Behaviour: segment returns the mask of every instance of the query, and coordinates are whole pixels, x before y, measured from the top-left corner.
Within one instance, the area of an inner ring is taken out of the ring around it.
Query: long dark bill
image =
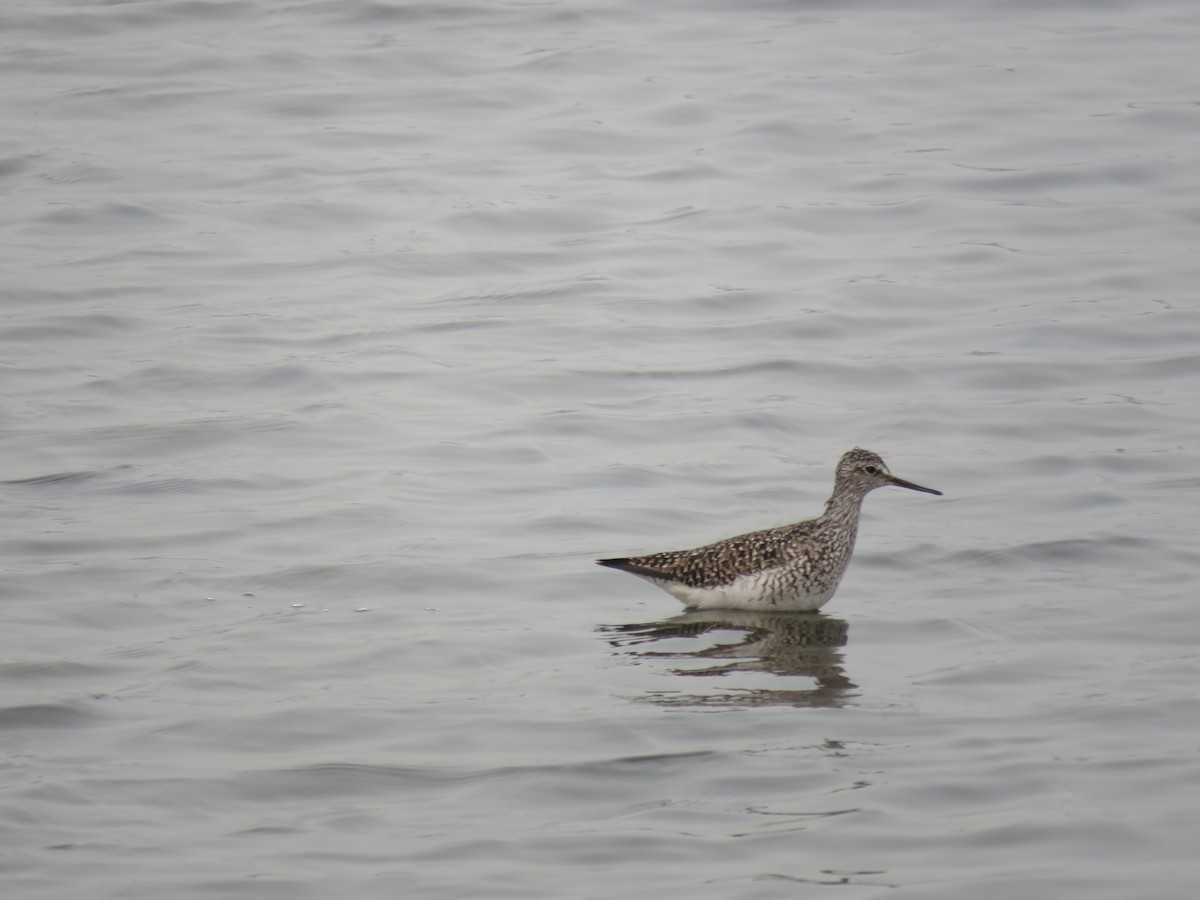
[[[892,476],[890,482],[892,485],[909,489],[941,496],[942,492],[934,489],[918,485],[914,483]]]

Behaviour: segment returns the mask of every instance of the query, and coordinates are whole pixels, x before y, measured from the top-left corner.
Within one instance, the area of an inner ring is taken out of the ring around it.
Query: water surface
[[[1196,70],[1200,14],[1181,1],[1034,6],[993,3],[614,3],[49,2],[6,9],[0,164],[6,258],[2,312],[3,653],[0,657],[0,821],[7,893],[25,898],[725,897],[1176,899],[1192,890],[1197,839],[1196,448],[1200,447]],[[857,444],[882,453],[898,475],[945,491],[944,498],[881,490],[868,498],[856,558],[838,594],[819,617],[684,614],[669,596],[590,560],[688,546],[817,514],[841,452]]]

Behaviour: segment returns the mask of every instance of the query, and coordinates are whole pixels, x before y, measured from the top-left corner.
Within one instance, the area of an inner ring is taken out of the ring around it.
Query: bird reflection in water
[[[808,707],[835,707],[843,705],[856,687],[844,673],[842,648],[848,641],[848,622],[818,613],[764,613],[747,610],[694,610],[660,622],[598,627],[612,646],[622,654],[637,660],[686,660],[688,665],[671,669],[672,674],[693,678],[729,678],[717,692],[701,693],[678,690],[654,691],[641,698],[646,701],[669,706],[742,707],[746,706],[785,705]],[[794,678],[812,679],[815,685],[801,689],[790,684]],[[754,685],[737,684],[751,679]]]

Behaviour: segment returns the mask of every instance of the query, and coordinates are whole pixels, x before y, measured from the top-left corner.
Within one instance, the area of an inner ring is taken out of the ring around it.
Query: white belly
[[[780,570],[768,570],[751,576],[740,576],[728,585],[712,588],[695,588],[675,582],[653,581],[659,586],[681,601],[687,609],[728,609],[784,611],[815,611],[825,604],[836,591],[837,583],[813,585],[807,590],[792,579],[781,577]]]

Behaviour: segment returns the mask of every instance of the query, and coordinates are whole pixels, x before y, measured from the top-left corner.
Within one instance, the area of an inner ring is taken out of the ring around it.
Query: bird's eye
[[[877,467],[873,465],[869,465],[864,467],[863,471],[869,475],[876,475],[879,471]]]

